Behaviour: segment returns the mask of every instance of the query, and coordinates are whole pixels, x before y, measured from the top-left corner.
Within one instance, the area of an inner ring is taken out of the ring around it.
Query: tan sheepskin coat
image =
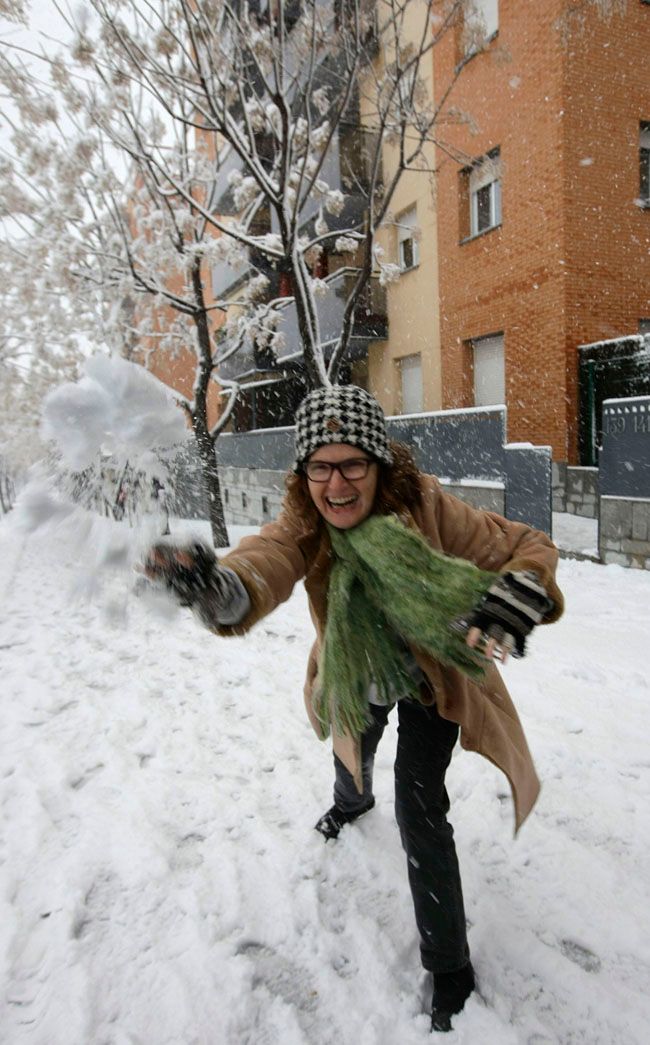
[[[313,726],[320,737],[321,730],[312,708],[311,693],[327,619],[327,595],[332,556],[330,542],[324,524],[308,530],[304,521],[285,507],[276,521],[264,526],[257,535],[246,538],[220,561],[236,572],[248,590],[252,607],[240,625],[217,628],[219,634],[243,634],[290,596],[297,582],[303,579],[317,636],[309,658],[305,688],[306,707]],[[435,477],[421,474],[421,502],[413,512],[403,512],[402,521],[424,534],[434,549],[472,561],[482,569],[500,572],[511,570],[535,570],[556,605],[544,623],[556,620],[562,614],[563,600],[554,578],[559,553],[548,536],[523,524],[506,520],[498,514],[477,510],[444,491]],[[463,748],[480,753],[504,771],[511,785],[515,809],[515,831],[521,826],[536,801],[540,785],[517,712],[496,667],[490,664],[483,681],[471,681],[455,668],[446,667],[414,647],[413,654],[429,682],[440,715],[460,725]],[[352,736],[333,734],[334,750],[351,773],[361,791],[359,744]]]

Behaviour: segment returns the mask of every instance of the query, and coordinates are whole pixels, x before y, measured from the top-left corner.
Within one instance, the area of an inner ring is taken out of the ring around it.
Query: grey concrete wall
[[[506,495],[497,497],[499,513],[551,533],[552,529],[550,477],[551,461],[550,448],[521,444],[506,444],[506,410],[502,406],[451,411],[442,411],[386,418],[389,436],[408,445],[413,451],[418,467],[439,477],[450,484],[494,482],[501,485]],[[221,435],[218,446],[220,473],[232,468],[257,469],[262,462],[265,469],[280,471],[290,467],[293,459],[293,428],[282,428]],[[242,514],[242,489],[231,492],[238,509],[232,509],[234,517]],[[481,498],[492,508],[495,495],[481,494]]]
[[[650,395],[631,398],[606,400],[603,404],[602,426],[603,430],[603,443],[599,458],[601,492],[606,495],[650,498]]]
[[[524,523],[549,534],[552,534],[551,493],[551,449],[547,447],[540,447],[513,445],[506,445],[504,458],[505,474],[505,508],[503,514],[509,519]]]
[[[505,468],[506,411],[502,406],[451,411],[439,411],[423,414],[391,417],[387,419],[389,437],[408,445],[413,452],[417,465],[422,471],[455,481],[473,478],[498,481],[503,479]]]
[[[220,473],[226,521],[230,525],[242,525],[255,526],[262,525],[276,517],[279,511],[284,491],[284,480],[286,472],[281,470],[222,467]],[[442,484],[446,490],[474,507],[503,514],[505,509],[505,491],[503,485],[496,482],[467,481],[457,482],[446,481]]]
[[[601,561],[650,570],[650,396],[605,401],[603,405],[603,444],[599,459],[600,465],[600,491],[599,550]]]

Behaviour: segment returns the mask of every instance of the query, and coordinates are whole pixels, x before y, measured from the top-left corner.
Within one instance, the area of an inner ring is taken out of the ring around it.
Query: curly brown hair
[[[410,448],[405,444],[390,440],[389,446],[394,460],[390,466],[378,461],[379,469],[378,482],[373,510],[378,514],[386,515],[401,512],[406,508],[411,510],[420,503],[421,497],[419,478],[420,474]],[[321,521],[321,517],[311,498],[305,472],[291,473],[286,476],[286,505],[303,519],[307,529],[316,528]]]

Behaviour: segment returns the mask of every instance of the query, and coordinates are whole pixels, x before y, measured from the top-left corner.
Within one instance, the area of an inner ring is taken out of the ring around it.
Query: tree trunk
[[[313,318],[309,313],[304,291],[299,284],[299,273],[293,270],[294,302],[298,326],[298,330],[302,344],[303,352],[303,363],[308,380],[310,388],[314,389],[325,386],[327,382],[325,363],[324,359],[319,361],[316,357],[316,353],[323,351],[319,345],[314,346],[314,332],[312,328]]]
[[[209,433],[208,422],[208,390],[213,367],[211,338],[205,306],[200,260],[197,256],[192,267],[191,276],[195,300],[197,308],[192,318],[196,326],[200,352],[192,418],[192,425],[198,449],[208,506],[208,514],[215,548],[225,548],[229,543],[223,508],[217,462],[215,440]]]
[[[218,548],[228,547],[229,541],[225,520],[220,485],[218,466],[214,441],[206,430],[201,425],[197,425],[194,430],[195,437],[201,465],[203,482],[208,504],[208,513],[214,546]]]
[[[0,478],[0,504],[3,514],[7,514],[11,511],[15,501],[16,495],[14,482],[12,477],[7,474],[3,474]]]

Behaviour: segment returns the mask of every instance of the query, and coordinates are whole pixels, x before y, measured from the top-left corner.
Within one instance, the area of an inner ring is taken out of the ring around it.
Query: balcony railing
[[[386,339],[388,330],[385,292],[376,279],[371,279],[356,308],[351,344],[346,359],[362,359],[367,352],[368,342]],[[357,271],[352,268],[342,268],[324,281],[328,288],[325,294],[316,298],[316,305],[319,321],[321,342],[327,359],[340,335],[346,303],[352,290]],[[284,310],[277,329],[284,335],[285,345],[278,357],[279,366],[302,354],[302,343],[299,332],[297,312],[294,300],[290,298],[290,302]]]
[[[224,261],[213,264],[211,272],[212,292],[216,300],[227,298],[232,295],[238,284],[243,284],[256,273],[262,273],[269,281],[268,297],[275,297],[279,292],[279,278],[277,273],[266,256],[253,249],[243,248],[240,262],[236,266]]]
[[[258,374],[298,367],[304,351],[299,331],[297,312],[294,297],[288,297],[282,306],[277,329],[283,336],[284,344],[276,358],[270,358],[267,350],[261,350],[251,341],[246,344],[220,368],[220,374],[227,379],[253,378]],[[387,339],[388,329],[385,289],[373,277],[366,287],[357,306],[350,345],[345,357],[348,362],[365,358],[370,342]],[[321,344],[326,360],[330,357],[341,333],[344,311],[357,274],[357,269],[347,267],[339,270],[323,281],[327,286],[326,294],[315,299],[319,321]]]

